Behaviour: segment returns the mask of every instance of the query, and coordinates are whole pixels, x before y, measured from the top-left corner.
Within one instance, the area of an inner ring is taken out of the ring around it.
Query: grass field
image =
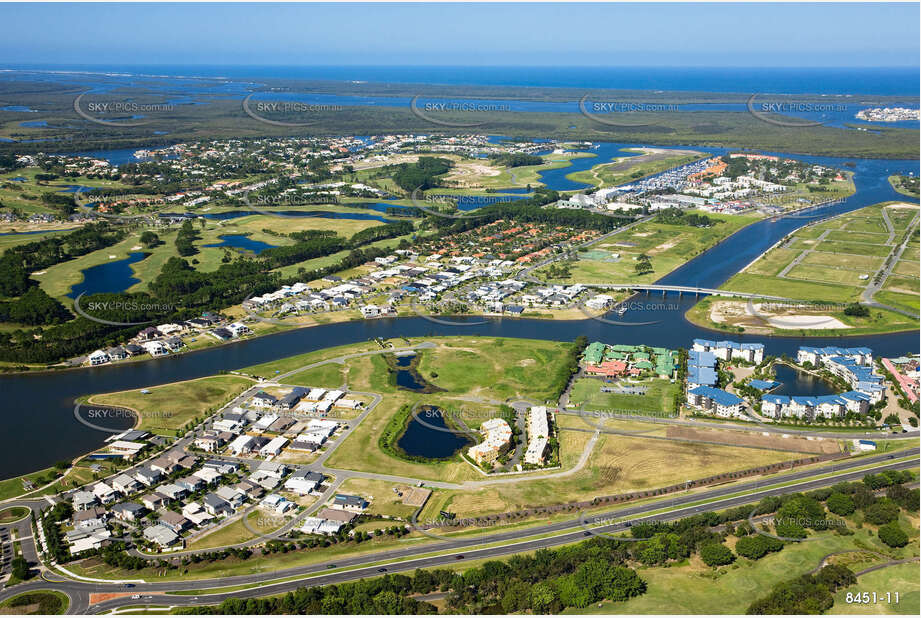
[[[6,500],[26,493],[23,489],[22,481],[27,480],[32,481],[37,487],[43,484],[39,479],[45,479],[54,470],[51,468],[46,469],[20,476],[6,479],[0,481],[0,500]]]
[[[189,549],[198,550],[221,547],[246,542],[258,536],[254,531],[264,534],[269,534],[282,525],[277,516],[265,514],[258,507],[246,515],[248,527],[244,522],[242,516],[229,524],[222,525],[214,531],[199,538],[189,545]]]
[[[168,435],[183,427],[194,418],[209,414],[254,384],[251,380],[239,376],[225,375],[175,383],[148,388],[146,394],[136,390],[96,395],[90,398],[91,403],[126,407],[137,412],[139,416],[138,428],[145,430]]]
[[[24,244],[66,234],[71,231],[70,229],[59,231],[51,231],[39,233],[19,234],[11,233],[18,231],[26,231],[25,226],[14,226],[8,229],[0,230],[0,254],[7,249]]]
[[[686,150],[665,151],[658,149],[653,149],[647,153],[645,149],[635,149],[645,153],[638,156],[625,158],[621,161],[597,164],[588,170],[573,173],[567,176],[570,180],[600,187],[606,187],[635,181],[643,177],[651,175],[701,159],[707,155]]]
[[[696,557],[686,564],[668,567],[639,568],[638,572],[647,583],[647,593],[624,602],[606,602],[580,610],[567,611],[563,613],[622,614],[744,614],[752,601],[767,595],[775,584],[809,572],[817,566],[824,555],[837,551],[866,548],[887,553],[893,552],[865,529],[857,529],[855,536],[839,536],[829,532],[815,533],[816,541],[786,545],[783,550],[754,561],[739,557],[731,566],[718,568],[707,567]],[[917,567],[916,563],[905,568],[892,567],[861,578],[854,590],[895,590],[894,585],[902,588],[906,605],[898,613],[916,614],[918,593]],[[837,601],[830,614],[851,613]],[[880,608],[862,606],[853,613],[877,613]],[[917,542],[904,549],[905,556],[917,551]],[[879,582],[879,588],[865,587]]]
[[[24,507],[17,506],[3,509],[0,509],[0,524],[8,524],[19,520],[28,515],[30,511]]]
[[[591,283],[631,282],[644,283],[656,280],[750,223],[756,221],[759,217],[705,213],[710,217],[721,221],[709,228],[700,228],[651,222],[643,223],[624,232],[591,245],[587,250],[593,252],[571,263],[571,275],[566,279],[552,281]],[[635,270],[635,258],[644,253],[650,257],[654,272],[638,276]],[[599,259],[599,253],[604,253],[607,257]]]
[[[70,605],[70,601],[67,595],[55,590],[36,590],[16,595],[0,603],[0,614],[27,615],[51,615],[64,614]]]
[[[395,488],[404,493],[410,488],[406,485],[371,479],[352,478],[345,481],[339,488],[339,492],[352,495],[360,495],[371,503],[366,512],[385,517],[393,517],[409,519],[415,511],[417,507],[402,504],[403,499],[393,490]]]
[[[362,342],[327,348],[244,368],[239,371],[246,374],[266,378],[274,377],[276,373],[285,373],[310,364],[325,360],[347,355],[373,351],[382,351],[381,347],[376,342]],[[410,345],[409,341],[417,345],[422,339],[405,340],[399,339],[388,340],[384,343],[398,348]]]
[[[343,366],[335,363],[331,363],[298,373],[286,379],[286,383],[304,386],[311,386],[327,388],[334,388],[342,385],[344,380],[343,370]]]
[[[341,236],[348,238],[359,231],[383,224],[379,221],[301,217],[279,217],[256,215],[221,221],[208,221],[203,229],[196,224],[196,230],[201,238],[194,243],[198,250],[198,254],[184,258],[200,272],[210,272],[218,269],[227,255],[232,259],[245,252],[232,247],[207,247],[222,242],[221,236],[234,235],[245,235],[251,240],[275,246],[289,245],[294,242],[283,234],[306,230],[333,230]],[[50,295],[60,298],[68,294],[72,286],[84,280],[82,271],[93,266],[124,258],[136,251],[147,253],[148,257],[131,265],[133,277],[140,280],[126,289],[131,292],[145,291],[149,283],[158,276],[167,260],[179,256],[174,243],[178,227],[166,228],[157,226],[151,228],[163,241],[153,248],[141,247],[140,236],[146,229],[134,230],[120,243],[50,267],[43,274],[33,276]],[[349,252],[345,251],[330,256],[292,265],[282,270],[289,275],[296,274],[299,267],[313,268],[338,261]],[[4,243],[11,245],[39,239],[45,235],[0,236],[0,249],[4,248]],[[345,212],[358,212],[353,208],[330,206],[330,210]],[[389,241],[379,241],[383,247]],[[392,240],[394,246],[400,239]]]
[[[56,213],[54,209],[48,207],[41,199],[44,194],[60,192],[65,189],[64,185],[78,185],[99,188],[128,188],[125,184],[114,180],[91,179],[85,176],[73,177],[62,177],[49,181],[42,181],[36,180],[35,175],[47,172],[37,167],[27,167],[18,169],[0,175],[0,203],[9,208],[17,208],[28,214],[39,213]],[[12,181],[11,178],[23,177],[26,181]]]
[[[858,583],[835,594],[835,604],[831,612],[837,614],[894,614],[919,615],[919,600],[918,567],[916,563],[892,566],[865,574],[858,578]],[[871,591],[877,591],[877,604],[847,603],[847,593],[854,595]],[[899,593],[898,604],[895,603],[895,592]],[[886,592],[893,593],[888,597],[884,596]]]
[[[674,398],[681,388],[680,384],[674,384],[665,379],[649,379],[636,384],[624,382],[622,386],[630,386],[647,387],[646,395],[634,395],[600,392],[600,388],[605,385],[601,380],[592,378],[584,378],[574,382],[570,396],[570,404],[577,406],[584,403],[586,410],[634,410],[655,413],[672,413],[674,406]]]
[[[437,349],[424,351],[421,355],[418,370],[425,379],[455,395],[475,396],[501,400],[508,398],[528,398],[543,402],[551,393],[548,387],[551,378],[560,367],[569,344],[546,341],[518,339],[462,337],[440,342]]]
[[[690,478],[702,478],[715,473],[731,471],[798,458],[798,454],[757,449],[659,440],[650,438],[610,435],[600,435],[584,468],[568,476],[542,479],[521,479],[511,483],[469,490],[440,490],[432,495],[420,518],[436,518],[440,509],[456,512],[460,518],[589,499],[594,497],[662,487],[683,482]],[[557,422],[561,427],[560,436],[563,471],[576,465],[596,427],[587,420],[576,417],[557,415]],[[664,432],[663,427],[638,421],[608,421],[608,426],[630,431]]]
[[[797,230],[781,245],[772,249],[726,282],[720,288],[740,292],[761,293],[765,290],[777,290],[785,297],[800,300],[845,304],[858,302],[864,289],[873,279],[897,244],[917,212],[917,208],[885,203],[862,208]],[[816,336],[840,333],[853,335],[916,329],[918,321],[891,311],[873,309],[868,318],[855,318],[844,315],[843,307],[830,308],[820,313],[835,318],[849,327],[845,329],[802,329],[799,334]],[[918,307],[918,286],[917,243],[911,242],[883,287],[873,298],[881,303],[908,310]],[[726,323],[713,322],[708,311],[713,299],[705,299],[686,314],[695,323],[713,328],[734,330],[740,327],[754,333],[794,332],[775,328],[756,316],[735,318]],[[884,208],[895,230],[893,242],[889,243],[889,233],[883,215]],[[785,277],[779,276],[786,269]]]
[[[917,261],[912,261],[905,258],[905,254],[903,252],[903,258],[899,260],[894,268],[894,274],[905,276],[913,277],[917,278],[919,275],[919,265]]]

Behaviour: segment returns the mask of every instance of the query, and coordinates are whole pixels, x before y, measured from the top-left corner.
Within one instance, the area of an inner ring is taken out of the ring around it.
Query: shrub
[[[735,560],[735,556],[729,548],[724,545],[717,543],[712,543],[701,547],[699,552],[703,562],[709,566],[719,566],[731,564]]]
[[[903,547],[908,544],[908,536],[905,532],[899,525],[897,521],[892,521],[880,527],[878,531],[878,535],[881,541],[887,545],[894,548]]]
[[[735,550],[737,554],[755,560],[759,559],[769,553],[781,550],[783,547],[783,542],[777,539],[759,534],[741,538],[736,544]]]
[[[839,492],[835,492],[830,495],[826,501],[826,506],[829,511],[837,515],[844,516],[852,514],[855,510],[855,505],[853,500],[848,496]]]
[[[882,525],[893,521],[898,517],[899,509],[898,505],[888,498],[882,498],[864,509],[865,518],[867,522],[876,525]]]

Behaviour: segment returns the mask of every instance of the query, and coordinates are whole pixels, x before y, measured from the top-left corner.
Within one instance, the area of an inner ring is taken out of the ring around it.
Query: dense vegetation
[[[19,296],[25,292],[29,286],[34,284],[29,278],[29,274],[115,244],[123,239],[125,234],[124,230],[113,227],[104,221],[87,225],[70,233],[20,245],[7,249],[0,258],[0,295],[14,297]]]
[[[540,549],[533,556],[517,555],[503,561],[490,561],[459,574],[447,569],[417,570],[410,576],[398,574],[343,584],[299,589],[284,596],[254,600],[230,599],[216,606],[179,610],[183,613],[225,614],[394,614],[437,613],[433,605],[410,598],[410,594],[427,594],[435,591],[448,592],[447,603],[452,613],[512,613],[516,612],[557,613],[567,607],[586,608],[589,604],[606,599],[621,601],[645,593],[646,584],[633,569],[624,566],[629,543],[599,538],[556,550]]]
[[[856,577],[849,568],[839,565],[826,565],[814,575],[808,574],[775,585],[769,595],[754,602],[747,610],[747,614],[819,614],[831,609],[834,604],[833,593],[856,583]]]
[[[70,559],[70,552],[61,530],[61,523],[70,518],[73,513],[73,508],[69,502],[59,502],[53,507],[45,512],[42,517],[41,522],[45,537],[45,543],[48,552],[56,562],[63,564]]]
[[[178,254],[183,257],[187,257],[197,254],[198,250],[194,245],[194,241],[201,238],[194,228],[191,220],[187,220],[182,223],[176,238],[175,243]]]
[[[490,161],[499,166],[508,167],[534,166],[543,164],[544,160],[540,156],[521,153],[509,153],[507,154],[496,154],[489,157]]]
[[[661,211],[657,214],[655,222],[673,225],[682,225],[694,227],[710,227],[720,221],[704,215],[685,211],[678,208],[670,208]]]
[[[200,272],[182,258],[171,257],[148,287],[148,293],[96,294],[81,299],[81,307],[94,307],[91,316],[112,322],[141,323],[150,320],[182,320],[197,316],[206,311],[218,311],[239,303],[250,295],[266,293],[289,281],[272,272],[275,268],[349,249],[349,254],[328,267],[310,272],[300,270],[297,280],[319,278],[369,261],[388,253],[387,249],[361,248],[370,243],[411,233],[414,229],[411,221],[400,221],[360,231],[347,240],[331,234],[293,233],[295,244],[269,249],[257,258],[241,257],[210,272]],[[113,244],[122,238],[123,231],[113,229],[106,224],[94,224],[74,233],[12,248],[0,260],[0,294],[12,296],[22,294],[20,299],[0,303],[0,319],[33,326],[57,324],[51,328],[0,332],[0,359],[28,363],[47,363],[79,355],[91,349],[117,344],[136,334],[138,327],[108,325],[80,316],[75,319],[59,301],[49,297],[29,279],[29,272]],[[177,239],[177,248],[181,238],[196,251],[191,242],[197,235],[190,221],[185,221]]]
[[[441,158],[421,156],[416,163],[408,163],[388,168],[388,170],[392,169],[392,180],[405,191],[411,192],[417,189],[421,191],[438,186],[438,176],[445,174],[450,170],[453,164],[450,160]]]

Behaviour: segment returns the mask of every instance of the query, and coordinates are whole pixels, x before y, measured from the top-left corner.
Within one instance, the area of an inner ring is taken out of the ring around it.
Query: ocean
[[[233,80],[283,79],[463,85],[586,88],[791,94],[813,94],[896,95],[917,97],[921,86],[918,67],[793,68],[787,67],[580,67],[448,66],[278,66],[232,65],[7,65],[3,69],[60,72],[85,72],[139,77],[144,76],[222,78]]]

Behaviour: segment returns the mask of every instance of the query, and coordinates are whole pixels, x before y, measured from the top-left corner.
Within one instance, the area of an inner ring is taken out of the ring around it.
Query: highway
[[[245,598],[283,593],[305,585],[323,585],[382,575],[380,563],[386,564],[388,572],[428,568],[459,564],[456,555],[424,556],[433,552],[451,552],[464,549],[464,559],[479,559],[496,557],[576,542],[590,535],[578,517],[537,528],[511,530],[486,537],[482,535],[380,552],[337,560],[337,567],[349,570],[321,575],[314,574],[328,570],[326,562],[263,573],[208,580],[139,583],[128,591],[123,584],[76,581],[49,574],[54,584],[40,579],[16,586],[13,590],[0,592],[0,601],[14,594],[31,590],[53,588],[67,594],[73,601],[68,613],[97,613],[140,602],[158,605],[195,605],[219,603],[227,598]],[[890,462],[892,455],[874,455],[841,462],[814,470],[801,470],[770,479],[765,479],[676,496],[650,504],[634,505],[591,515],[596,520],[618,520],[618,523],[591,529],[598,532],[619,532],[628,528],[622,520],[659,508],[665,511],[651,516],[636,517],[633,522],[653,520],[672,520],[707,511],[720,510],[758,501],[764,497],[828,486],[840,481],[859,480],[869,472],[916,467],[917,461]],[[194,590],[259,583],[288,577],[297,577],[292,581],[265,585],[255,589],[196,596],[164,594],[168,591]],[[126,596],[90,605],[90,593],[126,593],[141,595],[141,601]],[[898,456],[918,456],[919,448],[901,451]],[[495,543],[499,545],[481,549],[467,549],[485,543]],[[825,478],[809,479],[826,471],[833,473]],[[762,489],[776,483],[786,483],[783,487]],[[873,464],[872,470],[852,470]],[[527,539],[536,535],[549,535],[544,538]],[[798,479],[803,482],[789,485]]]

